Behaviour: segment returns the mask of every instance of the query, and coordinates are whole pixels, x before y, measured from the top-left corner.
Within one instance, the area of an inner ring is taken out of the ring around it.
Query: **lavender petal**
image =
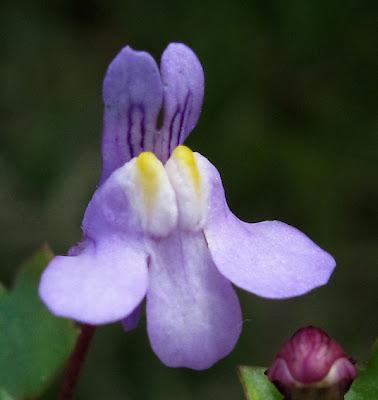
[[[163,97],[163,90],[159,70],[154,60],[148,53],[135,51],[129,47],[124,47],[108,67],[103,86],[104,114],[102,147],[103,169],[101,183],[117,168],[143,151],[153,150],[157,131],[156,124],[158,115],[161,109]]]
[[[234,347],[238,339],[241,329],[241,312],[238,299],[230,283],[217,271],[212,260],[202,233],[191,234],[178,231],[173,235],[151,245],[150,253],[149,284],[147,296],[147,322],[148,332],[152,348],[163,363],[170,367],[185,367],[199,370],[208,368],[220,359],[226,356]]]
[[[257,223],[245,223],[232,214],[226,202],[222,182],[218,170],[203,157],[201,163],[210,182],[211,188],[208,220],[204,229],[206,239],[215,264],[220,272],[237,286],[263,297],[272,298],[284,298],[301,295],[319,286],[326,284],[335,267],[335,262],[331,255],[323,250],[303,233],[291,226],[279,221],[268,221]]]
[[[39,289],[40,297],[50,310],[55,315],[94,325],[109,323],[121,320],[131,313],[141,301],[145,295],[148,283],[147,262],[147,255],[136,246],[127,246],[124,242],[113,239],[92,243],[88,242],[86,248],[77,256],[55,256],[42,275]]]
[[[191,49],[185,45],[180,43],[171,43],[165,50],[162,55],[161,62],[161,74],[164,87],[164,120],[159,139],[155,146],[155,152],[162,161],[166,161],[175,147],[183,143],[189,134],[194,128],[198,120],[201,110],[204,92],[204,76],[203,69],[197,57]]]

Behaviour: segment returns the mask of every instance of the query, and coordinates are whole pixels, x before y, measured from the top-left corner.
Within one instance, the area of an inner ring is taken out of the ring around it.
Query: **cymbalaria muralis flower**
[[[231,283],[260,296],[279,299],[299,295],[326,283],[335,265],[333,258],[297,229],[278,221],[269,221],[251,224],[240,221],[229,211],[218,171],[206,158],[181,144],[196,125],[201,110],[204,87],[203,68],[193,52],[183,44],[170,44],[162,55],[160,71],[151,55],[124,47],[110,65],[104,81],[103,94],[105,107],[102,148],[103,168],[100,184],[87,207],[82,226],[85,239],[65,256],[57,256],[52,260],[41,279],[40,296],[54,314],[93,325],[109,323],[132,317],[145,296],[147,301],[147,328],[152,347],[162,362],[171,367],[207,368],[228,354],[237,342],[242,326],[240,304]],[[163,108],[162,126],[157,128],[157,119]]]
[[[352,359],[347,356],[339,344],[326,333],[318,328],[310,326],[299,330],[286,342],[275,358],[274,362],[267,372],[267,375],[271,381],[275,383],[279,390],[285,395],[287,400],[304,399],[313,399],[334,400],[343,399],[350,386],[357,374],[356,368]]]

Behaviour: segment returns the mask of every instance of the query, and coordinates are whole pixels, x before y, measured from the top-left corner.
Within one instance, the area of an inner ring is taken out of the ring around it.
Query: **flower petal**
[[[102,241],[98,243],[87,241],[85,248],[81,253],[75,256],[56,256],[50,263],[42,275],[39,291],[41,298],[53,314],[93,325],[108,323],[121,320],[133,311],[143,298],[146,292],[148,281],[146,254],[134,243],[121,242],[113,236],[112,240]]]
[[[102,146],[103,168],[101,183],[105,180],[114,170],[141,152],[147,150],[153,150],[156,131],[156,121],[162,105],[163,91],[159,70],[153,58],[146,52],[133,51],[130,47],[124,47],[110,64],[105,77],[103,87],[103,97],[105,108]]]
[[[240,220],[232,214],[227,205],[220,176],[215,167],[204,157],[197,155],[201,173],[206,176],[211,187],[209,213],[207,222],[204,228],[206,239],[215,264],[221,273],[239,287],[264,297],[271,298],[285,298],[303,294],[327,282],[335,266],[335,262],[331,255],[324,251],[304,234],[295,228],[279,221],[268,221],[257,223],[246,223]]]
[[[88,206],[83,221],[84,241],[71,249],[68,257],[59,256],[54,258],[43,273],[40,285],[40,296],[50,310],[56,315],[71,318],[84,323],[99,324],[120,320],[130,314],[141,301],[146,293],[147,285],[147,255],[141,226],[133,201],[130,188],[135,186],[135,158],[117,170],[98,188]]]
[[[117,235],[117,236],[142,234],[141,225],[138,216],[137,204],[133,205],[136,201],[132,201],[136,190],[132,190],[136,185],[135,160],[131,160],[122,167],[113,172],[109,178],[96,190],[86,209],[82,225],[85,237],[98,241],[107,236],[112,235]]]
[[[115,233],[119,235],[127,235],[126,241],[130,235],[138,235],[142,237],[149,234],[158,237],[167,235],[177,224],[178,214],[175,194],[163,165],[152,152],[144,152],[115,171],[96,192],[87,208],[84,218],[83,225],[85,235],[94,238],[100,236],[104,236]]]
[[[241,312],[239,302],[232,286],[215,268],[202,233],[191,234],[178,231],[165,239],[151,244],[149,270],[149,286],[147,294],[147,324],[149,337],[153,349],[163,363],[171,367],[186,367],[199,370],[208,368],[220,359],[226,356],[234,347],[238,339],[241,329]]]
[[[183,143],[186,138],[194,128],[198,120],[201,110],[204,92],[204,76],[203,69],[197,57],[191,49],[185,45],[180,43],[172,43],[165,49],[161,59],[161,74],[164,87],[164,120],[160,140],[156,143],[155,152],[164,163],[175,147]]]
[[[126,332],[136,329],[140,321],[141,316],[142,312],[142,305],[138,305],[133,311],[132,313],[122,320],[122,324],[123,328]]]

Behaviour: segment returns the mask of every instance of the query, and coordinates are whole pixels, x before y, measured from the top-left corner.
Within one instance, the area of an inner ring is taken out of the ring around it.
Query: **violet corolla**
[[[82,224],[84,239],[65,256],[56,256],[44,272],[40,284],[40,296],[51,311],[56,315],[95,325],[124,320],[132,321],[142,300],[146,297],[148,335],[154,351],[166,366],[205,369],[228,354],[235,346],[242,328],[240,304],[231,283],[263,297],[280,299],[300,295],[326,283],[335,265],[334,259],[298,230],[282,222],[272,221],[250,224],[241,221],[229,211],[218,170],[205,158],[182,144],[196,124],[201,110],[204,88],[203,68],[195,55],[186,45],[174,43],[168,46],[162,55],[160,71],[150,54],[124,47],[110,65],[104,80],[103,93],[105,107],[102,148],[103,168],[100,184],[87,207]],[[157,128],[157,121],[163,108],[162,126]]]

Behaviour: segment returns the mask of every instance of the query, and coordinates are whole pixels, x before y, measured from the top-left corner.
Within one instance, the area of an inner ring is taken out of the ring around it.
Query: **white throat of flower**
[[[180,145],[173,152],[171,156],[164,166],[152,152],[143,152],[124,166],[125,170],[123,175],[124,179],[122,183],[129,198],[132,207],[139,218],[142,228],[146,233],[159,237],[166,236],[178,226],[182,229],[195,232],[202,228],[206,219],[208,207],[208,187],[207,180],[199,168],[197,155],[186,146]]]

